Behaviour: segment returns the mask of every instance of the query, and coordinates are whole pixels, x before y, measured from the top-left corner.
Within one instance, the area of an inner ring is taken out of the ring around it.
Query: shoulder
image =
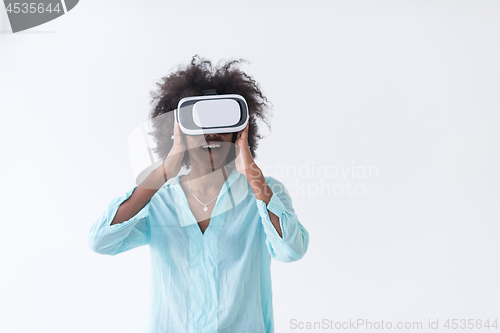
[[[180,184],[175,185],[167,182],[153,195],[150,201],[152,205],[158,206],[167,204],[167,205],[173,201],[173,194],[172,192],[176,190],[173,188],[177,186],[180,187]]]

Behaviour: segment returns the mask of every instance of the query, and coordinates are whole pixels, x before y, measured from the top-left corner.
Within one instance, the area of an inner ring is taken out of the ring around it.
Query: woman
[[[153,98],[154,109],[152,113],[158,154],[166,157],[161,166],[156,169],[137,187],[111,202],[106,212],[92,227],[89,233],[89,247],[99,254],[115,255],[146,244],[150,246],[151,264],[151,299],[149,313],[149,332],[214,332],[243,333],[274,332],[270,265],[272,258],[286,263],[301,259],[307,250],[309,239],[308,233],[298,220],[293,208],[291,198],[282,183],[271,177],[265,177],[254,160],[258,140],[257,117],[266,122],[266,99],[253,79],[236,67],[240,61],[233,61],[212,70],[211,62],[194,57],[190,65],[163,78]],[[183,97],[204,95],[211,88],[219,94],[240,94],[248,102],[249,120],[245,129],[237,133],[194,135],[184,135],[173,117],[167,117]],[[177,176],[183,164],[191,170],[188,174]],[[208,151],[207,144],[214,148]]]

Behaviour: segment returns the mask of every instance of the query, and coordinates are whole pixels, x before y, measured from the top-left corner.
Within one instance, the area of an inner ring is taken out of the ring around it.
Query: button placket
[[[268,213],[265,202],[261,202],[261,206],[263,207],[263,211],[265,216],[268,216]]]

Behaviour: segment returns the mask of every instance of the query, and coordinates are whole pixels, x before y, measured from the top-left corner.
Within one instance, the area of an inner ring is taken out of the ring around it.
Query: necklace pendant
[[[209,210],[208,209],[205,205],[204,210],[205,211]]]

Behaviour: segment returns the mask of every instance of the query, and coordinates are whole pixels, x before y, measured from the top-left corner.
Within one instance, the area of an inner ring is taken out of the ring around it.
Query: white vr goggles
[[[244,129],[248,123],[249,115],[248,107],[245,100],[241,95],[233,94],[225,95],[211,95],[188,97],[181,99],[178,104],[178,108],[163,114],[147,121],[132,131],[129,137],[129,149],[132,169],[137,186],[146,178],[148,174],[162,163],[162,159],[156,152],[156,143],[153,133],[154,129],[153,122],[169,124],[173,126],[174,117],[179,124],[181,131],[187,135],[198,135],[218,133],[233,133],[238,132]],[[167,140],[171,139],[169,134]],[[158,131],[158,125],[155,130]]]
[[[175,116],[182,132],[187,135],[199,135],[217,133],[227,133],[238,132],[242,130],[246,127],[249,118],[248,107],[246,101],[242,96],[234,94],[228,94],[226,95],[212,95],[189,97],[181,99],[175,112]]]

